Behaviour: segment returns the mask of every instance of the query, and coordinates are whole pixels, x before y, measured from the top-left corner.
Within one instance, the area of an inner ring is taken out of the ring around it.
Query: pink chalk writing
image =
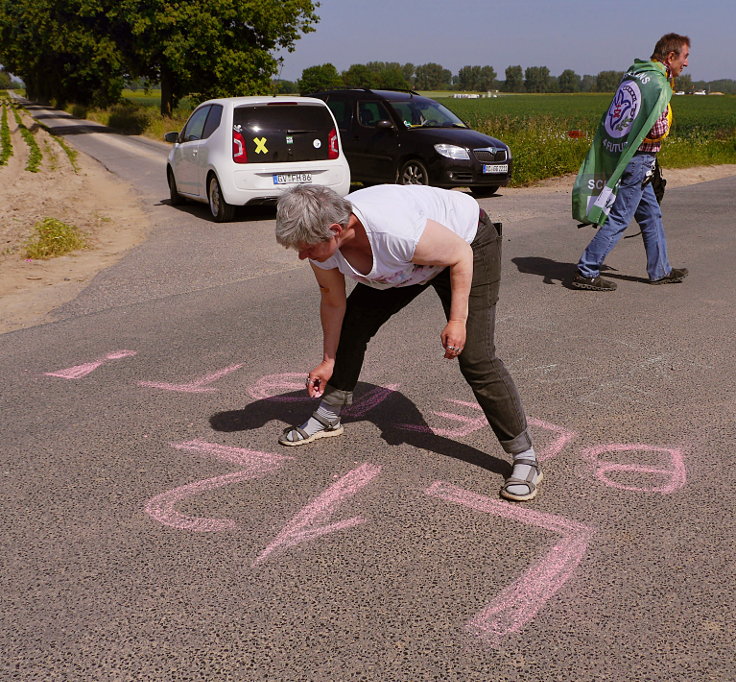
[[[462,437],[488,426],[485,416],[467,416],[448,412],[432,411],[435,415],[461,423],[463,426],[453,429],[445,429],[413,424],[399,424],[401,429],[432,433],[439,436],[450,437]],[[537,451],[537,457],[539,461],[553,458],[557,456],[577,434],[564,428],[539,419],[528,418],[528,424],[552,432],[556,437],[548,446]],[[473,410],[480,411],[480,407],[477,403],[450,399],[445,399],[450,402]]]
[[[686,482],[686,472],[683,452],[678,449],[639,444],[608,444],[582,450],[581,456],[593,465],[595,477],[601,482],[609,486],[628,491],[645,492],[657,492],[663,494],[669,494],[684,486]],[[601,460],[600,457],[605,453],[621,453],[624,452],[640,452],[657,453],[667,459],[666,463],[660,466],[648,465],[636,463],[616,463]],[[615,480],[610,476],[615,472],[627,472],[634,475],[638,485],[628,484]],[[666,479],[659,485],[646,485],[641,478],[647,475],[659,477]]]
[[[177,392],[193,393],[214,392],[219,390],[208,385],[227,375],[241,368],[244,364],[235,364],[212,373],[205,375],[190,382],[181,384],[164,383],[160,382],[139,381],[137,385],[148,387]]]
[[[77,379],[85,377],[107,362],[124,358],[135,356],[138,351],[126,350],[119,350],[107,354],[103,357],[90,362],[65,369],[51,372],[44,373],[44,375],[57,377],[67,379]]]
[[[400,424],[399,427],[406,430],[432,433],[439,436],[450,437],[461,437],[488,426],[485,416],[473,417],[469,417],[453,413],[446,412],[432,411],[433,414],[461,423],[463,426],[453,429],[433,428],[428,426],[408,424]],[[480,406],[475,403],[465,401],[450,399],[446,399],[447,401],[457,405],[461,405],[470,409],[481,410]]]
[[[261,553],[253,563],[254,566],[264,561],[274,553],[321,536],[365,523],[366,519],[358,516],[335,522],[328,523],[337,508],[345,499],[354,495],[379,475],[381,468],[370,464],[364,463],[341,478],[298,513],[289,521],[279,534]]]
[[[578,435],[575,432],[567,430],[562,427],[555,425],[545,421],[533,418],[528,418],[528,423],[535,427],[547,430],[555,434],[556,438],[547,446],[536,451],[537,458],[540,462],[546,460],[556,457],[567,445],[571,441]]]
[[[562,540],[555,545],[542,557],[536,561],[517,579],[508,586],[467,623],[467,629],[491,644],[498,645],[507,634],[519,632],[562,587],[572,576],[586,551],[594,531],[591,527],[560,516],[536,511],[476,494],[445,482],[437,481],[424,491],[429,495],[482,512],[540,527],[562,536]]]
[[[234,528],[236,524],[235,520],[197,517],[190,516],[176,510],[176,506],[185,500],[208,491],[252,479],[259,478],[276,471],[293,457],[286,456],[204,442],[196,439],[191,441],[171,444],[175,449],[208,456],[240,466],[240,471],[187,484],[155,496],[145,506],[145,511],[155,520],[165,525],[179,529],[202,532],[215,532]]]
[[[296,402],[309,401],[314,400],[305,393],[305,381],[307,377],[307,372],[300,373],[287,373],[268,375],[261,378],[251,387],[247,389],[247,393],[255,400],[264,400],[269,399],[278,402]],[[287,396],[279,395],[286,391],[293,392],[301,391],[305,394],[301,396]]]
[[[350,406],[344,409],[341,414],[344,416],[355,417],[362,417],[392,395],[398,388],[400,384],[390,384],[385,387],[375,387],[362,396]]]
[[[306,377],[306,373],[285,373],[265,376],[258,380],[251,388],[247,389],[248,395],[257,400],[272,400],[276,402],[293,402],[314,401],[306,394],[304,381]],[[399,384],[391,384],[385,387],[375,387],[357,399],[351,406],[344,409],[342,415],[349,417],[362,417],[389,397],[398,389]],[[304,393],[303,395],[295,396],[286,396],[282,395],[284,391]]]

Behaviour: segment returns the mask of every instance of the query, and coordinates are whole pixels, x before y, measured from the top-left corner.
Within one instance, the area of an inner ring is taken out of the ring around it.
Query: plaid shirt
[[[669,104],[650,130],[646,137],[651,140],[659,140],[655,142],[642,142],[638,148],[638,151],[652,153],[656,153],[660,151],[662,144],[662,139],[669,133],[669,122],[668,118],[669,108]],[[666,66],[666,77],[671,80],[671,72],[669,66]],[[674,82],[672,79],[671,83],[674,88]]]
[[[668,120],[669,104],[665,109],[662,114],[657,120],[647,135],[647,138],[654,140],[664,137],[669,131],[669,124]],[[662,143],[661,139],[655,142],[642,142],[638,148],[638,151],[651,153],[655,153],[660,151]]]

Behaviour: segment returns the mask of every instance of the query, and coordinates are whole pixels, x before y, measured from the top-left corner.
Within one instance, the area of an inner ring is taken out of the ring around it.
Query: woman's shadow
[[[368,419],[381,430],[381,438],[389,445],[406,444],[465,462],[505,476],[510,474],[511,467],[510,463],[467,445],[433,433],[414,403],[400,392],[360,381],[356,388],[354,405],[344,409],[341,416],[344,424]],[[246,431],[260,428],[270,421],[287,421],[291,424],[300,424],[306,421],[317,402],[305,397],[303,391],[285,393],[254,401],[242,409],[215,413],[210,419],[210,424],[214,430],[222,432]]]

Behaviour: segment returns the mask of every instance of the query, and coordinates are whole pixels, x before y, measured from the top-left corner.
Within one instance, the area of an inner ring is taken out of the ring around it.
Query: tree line
[[[513,93],[550,93],[611,92],[615,90],[625,72],[609,70],[600,72],[596,75],[579,75],[571,69],[565,70],[558,76],[553,76],[547,66],[533,66],[524,68],[520,65],[510,65],[505,70],[505,79],[500,79],[492,66],[463,66],[456,75],[436,62],[416,66],[408,63],[372,61],[365,64],[355,64],[340,73],[332,63],[306,67],[297,81],[277,80],[278,92],[289,93],[298,92],[302,94],[338,88],[374,88],[432,90],[452,90],[476,92],[498,91]],[[736,81],[724,80],[707,83],[703,81],[694,82],[688,73],[677,78],[677,89],[686,92],[697,90],[716,90],[729,93],[736,93]]]
[[[31,99],[64,105],[67,101],[85,105],[107,106],[120,100],[124,83],[135,78],[161,87],[161,113],[169,116],[182,96],[193,95],[199,98],[262,93],[271,89],[271,78],[278,72],[279,60],[273,55],[280,50],[292,51],[300,35],[314,30],[317,3],[310,0],[191,0],[173,3],[168,0],[0,0],[0,63],[10,72],[21,78]]]

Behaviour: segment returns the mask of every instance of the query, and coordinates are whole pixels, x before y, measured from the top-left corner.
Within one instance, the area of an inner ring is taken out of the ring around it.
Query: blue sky
[[[604,70],[625,70],[635,57],[648,58],[657,39],[664,33],[675,32],[688,35],[692,40],[690,65],[685,71],[695,80],[736,79],[736,54],[732,48],[736,26],[736,3],[732,0],[672,0],[661,2],[618,0],[607,2],[596,0],[418,0],[323,0],[316,13],[321,17],[315,32],[301,37],[293,53],[285,53],[281,79],[297,80],[305,67],[331,62],[341,72],[352,64],[373,61],[410,62],[417,65],[434,61],[455,73],[464,65],[492,65],[502,79],[508,65],[547,66],[555,77],[567,68],[579,74],[596,74]]]

